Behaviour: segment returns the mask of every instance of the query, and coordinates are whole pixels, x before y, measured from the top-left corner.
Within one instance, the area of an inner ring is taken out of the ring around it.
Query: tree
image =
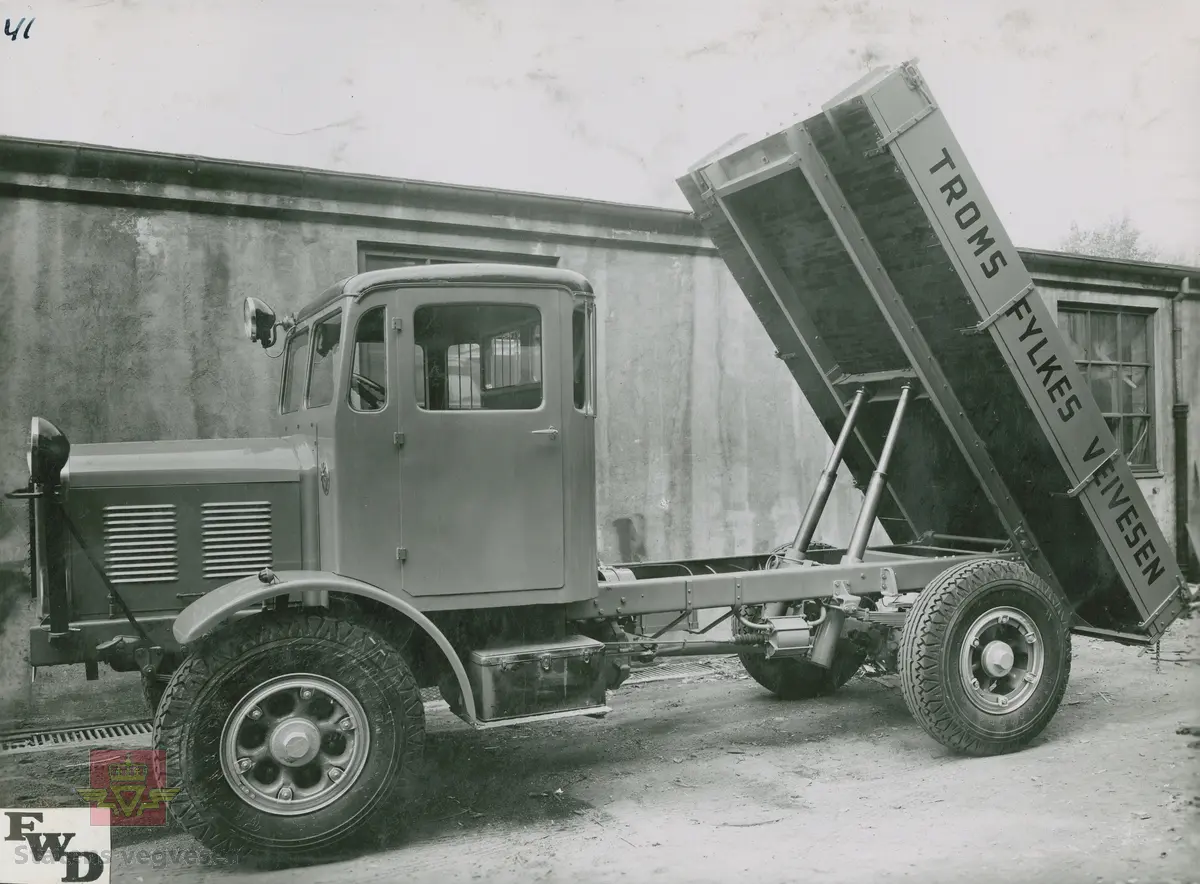
[[[1083,255],[1128,260],[1153,261],[1160,259],[1159,249],[1141,243],[1142,234],[1127,215],[1119,217],[1089,230],[1082,230],[1077,223],[1072,222],[1070,232],[1063,240],[1060,247],[1063,251]]]

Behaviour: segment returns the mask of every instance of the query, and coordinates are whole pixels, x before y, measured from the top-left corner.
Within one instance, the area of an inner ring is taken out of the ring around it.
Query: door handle
[[[549,436],[552,440],[557,438],[560,432],[553,426],[544,429],[531,431],[535,435],[544,435]]]

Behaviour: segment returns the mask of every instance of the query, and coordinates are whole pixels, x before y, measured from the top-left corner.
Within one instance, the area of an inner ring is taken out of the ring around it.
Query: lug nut
[[[343,776],[343,770],[337,767],[332,767],[328,772],[328,776],[331,781],[336,782]]]
[[[1037,675],[1031,672],[1032,673],[1026,673],[1024,677],[1024,681],[1031,684],[1036,681]]]
[[[971,681],[971,685],[973,689],[980,690],[980,685],[978,679],[973,678]]]
[[[314,694],[313,688],[303,688],[300,692],[301,699],[308,700],[312,698]]]
[[[259,707],[255,706],[250,709],[248,713],[248,717],[253,720],[258,720],[262,715],[262,711]]]
[[[293,795],[292,788],[285,786],[278,791],[277,797],[281,800],[287,801],[292,799]]]
[[[1002,696],[998,698],[998,702],[1001,707],[1005,707],[1008,705],[1009,701],[1007,697]]]
[[[339,730],[347,731],[353,730],[355,725],[352,719],[348,716],[341,719],[338,723]]]
[[[248,758],[243,758],[238,760],[238,770],[244,773],[250,770],[253,766],[252,760]]]
[[[972,641],[972,647],[978,648],[980,645],[980,640],[977,638]]]
[[[1006,624],[1010,621],[1008,615],[1001,615],[999,618],[999,622],[1002,626]]]

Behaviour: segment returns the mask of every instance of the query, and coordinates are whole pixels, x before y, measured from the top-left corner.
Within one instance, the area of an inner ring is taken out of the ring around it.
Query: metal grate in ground
[[[8,734],[0,738],[0,755],[17,754],[28,752],[74,748],[92,748],[107,741],[120,740],[123,746],[129,746],[132,738],[146,738],[146,740],[134,740],[139,744],[147,742],[152,731],[150,721],[127,721],[72,728]]]
[[[634,685],[644,683],[668,680],[715,675],[717,671],[710,666],[701,662],[693,661],[689,662],[677,662],[656,664],[638,669],[634,669],[630,676],[623,685]]]
[[[150,720],[96,724],[82,727],[0,734],[0,756],[40,751],[80,748],[94,748],[110,741],[119,741],[122,748],[140,748],[148,746],[152,730]],[[624,684],[631,685],[693,677],[702,677],[717,674],[713,668],[704,663],[692,661],[663,663],[635,669]],[[437,687],[431,687],[421,691],[424,704],[441,707],[445,705]]]

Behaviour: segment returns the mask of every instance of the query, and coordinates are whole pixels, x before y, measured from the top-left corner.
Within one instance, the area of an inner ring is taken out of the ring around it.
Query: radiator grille
[[[202,506],[203,576],[207,579],[228,579],[254,574],[272,564],[271,504],[267,501],[207,503]]]
[[[156,583],[169,583],[178,580],[177,522],[175,505],[147,505],[107,506],[104,510],[104,539],[106,571],[113,584]]]

